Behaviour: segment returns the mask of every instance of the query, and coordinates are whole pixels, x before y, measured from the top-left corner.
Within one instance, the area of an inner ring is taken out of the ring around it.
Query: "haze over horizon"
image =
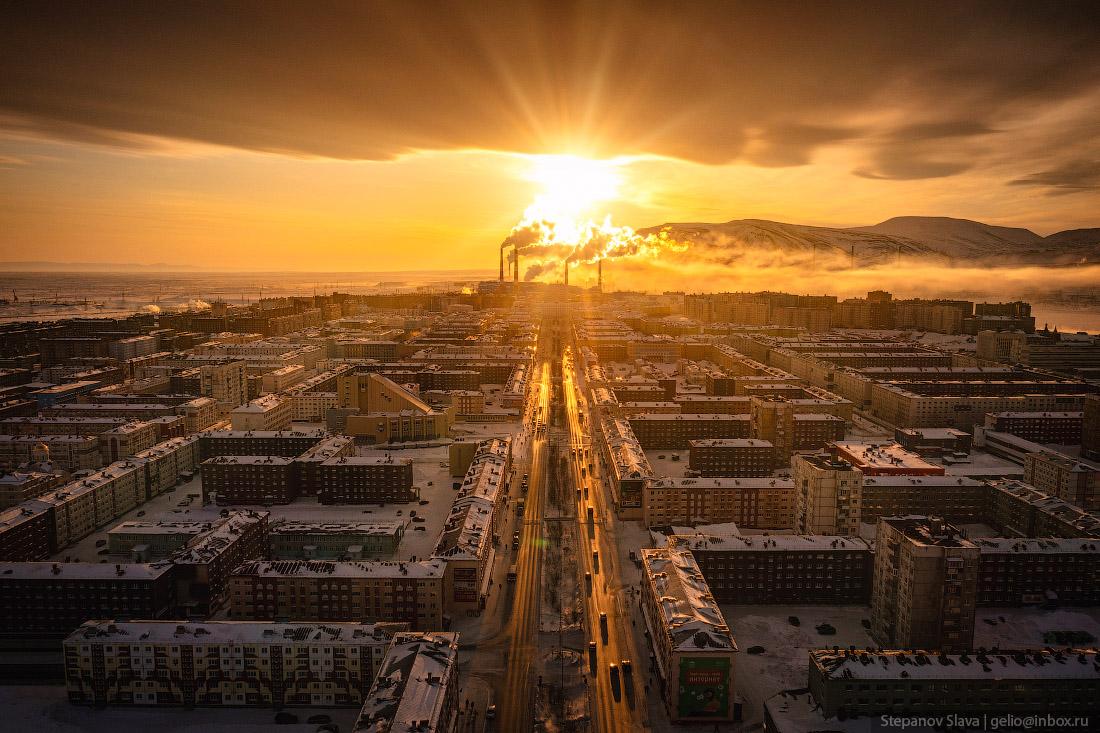
[[[489,12],[454,3],[406,6],[387,4],[130,6],[111,2],[76,8],[62,3],[7,4],[0,30],[0,174],[2,261],[161,263],[218,270],[384,271],[493,268],[496,246],[549,188],[569,195],[596,170],[613,169],[614,184],[569,202],[570,213],[638,228],[670,223],[752,219],[835,227],[869,226],[896,216],[945,216],[1031,229],[1042,235],[1100,225],[1100,149],[1095,121],[1100,115],[1100,14],[1094,4],[987,3],[888,5],[871,15],[845,6],[650,4],[512,3]]]

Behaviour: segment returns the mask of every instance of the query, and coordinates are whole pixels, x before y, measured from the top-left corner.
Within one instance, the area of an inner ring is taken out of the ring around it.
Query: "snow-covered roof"
[[[234,576],[289,577],[394,578],[398,577],[421,578],[442,578],[445,570],[445,563],[441,560],[434,559],[422,561],[340,561],[275,560],[277,561],[253,560],[243,563],[232,572]]]
[[[86,622],[66,639],[67,643],[98,644],[138,643],[168,643],[173,645],[202,644],[213,645],[226,643],[284,645],[355,645],[372,646],[389,643],[394,634],[408,629],[408,622],[355,623],[351,622],[300,623],[286,623],[239,621],[206,621],[195,623],[180,621],[147,621],[125,622],[105,620],[92,620]]]
[[[818,668],[825,677],[867,680],[894,680],[902,678],[914,680],[989,679],[1003,680],[1070,679],[1100,679],[1100,660],[1096,649],[1072,650],[1001,650],[997,652],[947,655],[931,652],[844,650],[838,652],[820,649],[810,651],[810,663]]]
[[[458,634],[451,632],[404,632],[396,635],[368,694],[354,727],[356,733],[381,733],[413,731],[424,733],[449,730],[451,720],[443,720],[449,685],[456,683],[458,652]]]
[[[654,623],[663,623],[664,631],[670,636],[674,650],[696,653],[711,651],[737,651],[737,645],[695,559],[688,549],[666,547],[657,549],[642,549],[641,552],[646,581],[656,601],[661,618],[655,619]]]

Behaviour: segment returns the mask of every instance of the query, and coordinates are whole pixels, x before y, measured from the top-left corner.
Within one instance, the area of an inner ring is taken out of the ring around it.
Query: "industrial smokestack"
[[[518,291],[520,261],[519,258],[519,251],[517,246],[514,251],[514,258],[513,281]]]
[[[503,282],[504,278],[504,251],[503,246],[500,250],[499,278],[499,282]]]
[[[598,277],[597,288],[599,292],[602,292],[602,264],[603,260],[599,259],[597,264],[598,270]]]
[[[564,283],[565,287],[569,287],[569,264],[567,260],[564,265]]]

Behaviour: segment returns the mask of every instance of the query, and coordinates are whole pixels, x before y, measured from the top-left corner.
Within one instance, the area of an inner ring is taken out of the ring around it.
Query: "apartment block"
[[[761,529],[792,529],[795,525],[796,495],[794,482],[790,479],[768,478],[666,478],[648,481],[643,492],[643,521],[647,527],[691,526],[705,524],[733,522],[739,526]]]
[[[871,632],[874,639],[886,648],[920,649],[950,652],[964,652],[972,648],[981,552],[977,545],[961,536],[957,528],[940,518],[906,517],[880,518],[877,527],[871,609]]]
[[[1081,443],[1084,412],[1002,412],[986,414],[984,423],[985,429],[1009,434],[1043,444],[1077,445]]]
[[[1024,458],[1024,481],[1041,491],[1052,495],[1090,511],[1100,510],[1100,465],[1077,459],[1055,451],[1041,450],[1027,453]]]
[[[690,551],[698,564],[715,599],[723,604],[866,604],[870,599],[874,562],[871,547],[861,538],[818,535],[779,535],[727,536],[702,533],[670,537],[670,544]]]
[[[631,428],[641,446],[645,449],[667,449],[671,450],[688,449],[692,440],[743,438],[751,436],[749,416],[718,413],[700,414],[654,414],[634,415],[628,419]]]
[[[664,701],[670,718],[674,723],[700,722],[711,723],[732,722],[734,714],[735,662],[738,646],[691,552],[677,547],[641,549],[642,572],[641,603],[656,661],[657,671],[663,678]]]
[[[450,733],[456,729],[459,710],[459,694],[458,633],[433,631],[424,633],[404,632],[395,635],[376,676],[353,728],[354,733],[379,733],[385,731],[416,731],[420,733]]]
[[[254,456],[228,455],[208,459],[201,464],[204,502],[212,498],[219,506],[239,504],[269,505],[276,504],[288,504],[297,497],[294,460],[278,456]]]
[[[230,578],[231,616],[236,619],[256,620],[282,618],[294,620],[353,621],[406,621],[421,630],[442,628],[444,605],[442,587],[446,564],[439,560],[410,562],[372,561],[249,561],[236,568]]]
[[[269,536],[272,557],[276,559],[316,559],[353,560],[391,557],[395,553],[405,532],[405,523],[401,521],[355,522],[312,522],[284,520],[271,525]]]
[[[842,649],[817,649],[810,652],[808,681],[810,692],[817,704],[816,712],[828,719],[876,718],[881,715],[958,716],[963,720],[982,720],[1010,714],[1014,716],[1087,716],[1095,714],[1100,685],[1096,670],[1100,657],[1095,649],[1036,650],[1000,649],[993,652],[933,654],[929,651]],[[768,729],[789,733],[807,729],[775,725],[770,701],[766,716],[774,722]]]
[[[242,431],[276,431],[289,428],[292,418],[292,411],[289,401],[278,395],[270,394],[255,399],[232,410],[230,414],[233,430]]]
[[[776,465],[774,446],[768,441],[749,438],[747,439],[724,439],[694,440],[689,442],[689,468],[704,477],[759,477],[770,476]]]
[[[795,528],[798,534],[815,534],[849,536],[858,536],[861,515],[863,474],[849,463],[829,456],[814,455],[808,456],[795,456],[792,464],[795,493]]]
[[[409,627],[402,623],[263,623],[232,621],[132,621],[90,620],[64,640],[65,676],[69,702],[76,705],[103,706],[257,707],[261,708],[360,706],[366,701],[367,693],[395,635]]]
[[[91,618],[130,618],[153,619],[165,617],[175,605],[174,567],[171,563],[137,564],[27,562],[7,562],[0,565],[0,636],[20,638],[31,637],[63,638]]]
[[[387,454],[380,456],[354,456],[344,455],[328,458],[316,465],[317,494],[322,504],[405,503],[419,500],[419,492],[413,485],[413,467],[411,458],[396,458]]]

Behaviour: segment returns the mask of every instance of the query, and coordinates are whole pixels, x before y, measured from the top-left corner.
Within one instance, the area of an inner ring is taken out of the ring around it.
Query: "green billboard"
[[[729,716],[729,703],[730,691],[729,687],[731,660],[727,657],[681,657],[680,662],[678,701],[678,718],[725,718]]]

